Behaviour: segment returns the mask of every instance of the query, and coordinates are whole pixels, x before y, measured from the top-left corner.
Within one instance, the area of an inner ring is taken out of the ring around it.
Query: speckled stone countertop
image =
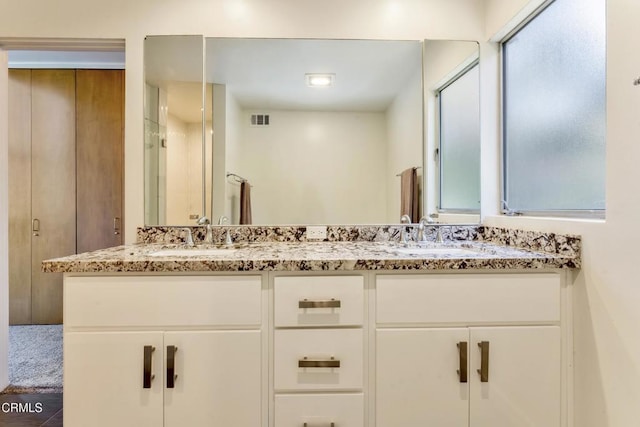
[[[224,246],[198,245],[191,247],[178,243],[139,243],[44,261],[43,272],[103,273],[122,272],[183,272],[226,271],[230,272],[251,271],[321,271],[344,270],[416,270],[515,269],[575,268],[580,266],[579,247],[579,237],[577,250],[547,252],[521,248],[479,240],[449,240],[442,244],[428,243],[429,253],[402,253],[407,249],[397,242],[363,241],[325,241],[319,242],[297,241],[278,241],[239,243],[233,246],[232,250],[224,250]]]

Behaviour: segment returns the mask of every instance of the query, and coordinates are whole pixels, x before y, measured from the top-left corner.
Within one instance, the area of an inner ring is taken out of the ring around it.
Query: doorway
[[[0,39],[1,48],[8,51],[10,75],[9,88],[9,248],[9,316],[11,325],[62,324],[62,276],[40,273],[40,260],[122,244],[123,212],[124,104],[124,40],[31,40],[14,42]]]
[[[23,69],[9,68],[9,254],[10,324],[54,324],[62,322],[62,274],[43,273],[40,267],[43,260],[122,244],[120,231],[122,226],[123,112],[124,75],[122,70],[80,69]]]

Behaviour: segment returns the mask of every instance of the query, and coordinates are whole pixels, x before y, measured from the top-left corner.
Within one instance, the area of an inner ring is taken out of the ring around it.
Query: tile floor
[[[63,415],[62,406],[63,404],[62,393],[56,394],[10,394],[0,395],[0,427],[63,427]],[[11,403],[18,403],[20,406],[13,405],[13,411]],[[24,412],[19,412],[20,408]],[[40,412],[37,411],[41,408]]]

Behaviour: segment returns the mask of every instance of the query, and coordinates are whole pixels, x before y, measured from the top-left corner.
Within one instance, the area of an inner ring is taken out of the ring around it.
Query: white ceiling
[[[410,77],[421,68],[421,43],[413,41],[258,39],[217,39],[211,38],[206,40],[206,70],[207,82],[225,84],[242,107],[251,108],[338,111],[385,111]],[[335,73],[335,81],[333,87],[313,88],[306,86],[305,73]]]
[[[421,42],[412,41],[287,39],[254,39],[208,38],[206,42],[206,73],[208,83],[224,84],[243,108],[256,109],[311,110],[322,111],[385,111],[411,76],[422,68]],[[170,111],[187,121],[200,121],[201,92],[192,89],[190,94],[178,92],[177,82],[198,82],[202,73],[202,39],[196,36],[165,37],[147,37],[145,44],[145,72],[147,82],[167,90]],[[335,73],[335,85],[329,88],[311,88],[306,85],[305,73]],[[180,99],[180,106],[171,104],[171,99]]]

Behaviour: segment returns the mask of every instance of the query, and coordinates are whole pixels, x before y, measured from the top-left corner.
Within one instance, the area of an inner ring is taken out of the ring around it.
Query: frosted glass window
[[[556,0],[503,44],[504,172],[504,195],[509,208],[516,211],[543,211],[604,210],[605,203],[605,0]]]
[[[440,138],[440,196],[439,209],[445,211],[479,211],[480,205],[480,139],[479,116],[479,68],[476,64],[439,92]]]

